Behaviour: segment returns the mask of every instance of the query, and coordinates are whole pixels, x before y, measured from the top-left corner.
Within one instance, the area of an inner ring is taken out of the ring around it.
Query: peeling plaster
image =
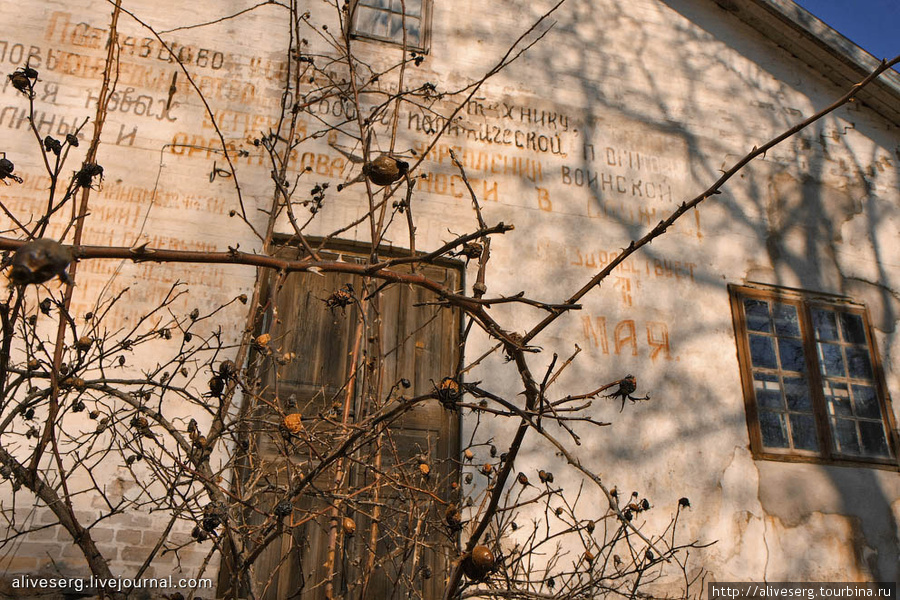
[[[896,510],[889,500],[900,496],[900,482],[895,472],[873,469],[857,469],[824,465],[802,468],[795,464],[770,461],[757,461],[754,475],[760,481],[759,500],[762,508],[773,527],[777,525],[781,531],[771,539],[778,539],[782,546],[789,549],[798,544],[824,554],[819,560],[823,577],[829,573],[838,574],[849,565],[855,565],[856,571],[852,576],[858,579],[892,580],[898,576],[898,566],[892,558],[900,551]],[[784,573],[816,571],[816,562],[808,565],[796,565]]]

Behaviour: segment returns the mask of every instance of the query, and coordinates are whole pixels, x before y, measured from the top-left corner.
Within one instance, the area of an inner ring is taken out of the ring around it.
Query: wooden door
[[[343,480],[329,487],[333,472],[325,475],[317,492],[295,503],[294,520],[320,515],[282,535],[281,543],[272,544],[256,562],[254,578],[262,600],[318,600],[326,598],[326,561],[332,502],[341,497],[341,517],[349,517],[357,524],[356,534],[337,539],[332,597],[360,599],[438,598],[454,542],[440,523],[445,506],[434,498],[451,498],[451,483],[458,478],[458,415],[433,400],[417,407],[370,443],[358,448],[345,466]],[[344,307],[329,307],[324,300],[349,283],[358,299],[364,286],[359,278],[340,274],[290,274],[279,288],[271,290],[272,309],[267,327],[272,351],[297,355],[291,361],[262,376],[272,401],[284,412],[297,411],[310,418],[321,414],[332,419],[303,419],[314,430],[314,439],[325,440],[340,433],[335,425],[350,383],[351,359],[361,314],[358,301]],[[361,341],[351,420],[372,413],[393,388],[407,396],[427,393],[444,377],[454,372],[458,361],[459,323],[457,311],[432,304],[437,298],[430,292],[409,286],[391,285],[381,292],[376,311],[366,311],[367,324],[379,327],[383,365],[380,397],[369,397],[361,391],[366,352],[372,352],[368,338]],[[316,463],[315,447],[287,443],[269,427],[257,437],[255,475],[280,486]],[[426,265],[419,272],[452,288],[458,287],[459,272],[449,267]],[[259,499],[261,513],[270,515],[275,499],[262,494]],[[402,379],[409,383],[409,389],[399,384]]]

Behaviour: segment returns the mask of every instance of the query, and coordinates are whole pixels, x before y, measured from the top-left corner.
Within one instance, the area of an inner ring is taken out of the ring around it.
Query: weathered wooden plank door
[[[372,443],[357,450],[338,489],[319,486],[319,498],[306,497],[296,505],[295,518],[317,513],[321,515],[283,535],[280,544],[271,544],[254,566],[256,586],[263,600],[316,600],[325,599],[326,560],[332,491],[345,496],[348,490],[367,490],[341,506],[341,514],[355,520],[358,530],[354,536],[339,536],[335,564],[334,597],[359,599],[436,598],[450,559],[451,538],[439,525],[443,507],[434,497],[451,498],[450,484],[458,478],[458,414],[430,401],[409,413]],[[338,421],[352,370],[351,358],[360,319],[359,303],[329,309],[323,300],[349,283],[358,295],[363,286],[359,279],[344,274],[290,274],[278,289],[271,289],[272,308],[268,328],[276,352],[294,352],[296,358],[263,378],[272,399],[285,412],[295,411],[310,416],[331,413]],[[383,366],[380,398],[363,395],[362,370],[355,384],[353,415],[370,414],[402,378],[408,381],[410,388],[400,390],[406,395],[427,393],[444,377],[454,372],[458,360],[459,318],[456,311],[432,304],[437,298],[425,290],[395,284],[382,291],[375,310],[367,311],[368,324],[379,326]],[[316,460],[308,447],[290,446],[269,429],[257,437],[256,477],[268,477],[274,485],[283,485],[299,470],[307,469]],[[425,265],[419,271],[453,289],[459,286],[459,271],[443,266]],[[340,432],[309,419],[321,440]],[[261,513],[271,514],[274,498],[259,498]],[[373,350],[362,339],[360,357]],[[427,477],[419,465],[429,465]],[[322,481],[333,481],[331,472]],[[390,471],[390,479],[378,475]]]

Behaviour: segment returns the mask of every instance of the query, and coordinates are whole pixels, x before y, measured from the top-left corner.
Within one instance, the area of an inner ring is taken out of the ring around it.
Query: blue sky
[[[798,4],[836,30],[878,58],[892,58],[900,53],[900,0],[793,0]]]

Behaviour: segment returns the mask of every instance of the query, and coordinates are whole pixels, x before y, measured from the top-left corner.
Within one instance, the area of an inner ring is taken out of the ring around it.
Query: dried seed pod
[[[35,81],[38,75],[37,71],[30,67],[26,66],[15,71],[7,76],[16,90],[24,94],[30,98],[34,98],[34,93],[33,89]]]
[[[38,284],[46,282],[56,276],[63,282],[70,282],[66,269],[74,259],[74,255],[71,249],[63,246],[51,239],[41,238],[22,245],[15,253],[12,259],[12,268],[9,279],[16,285]]]
[[[213,375],[208,382],[209,394],[210,397],[220,398],[224,392],[225,388],[225,380],[221,377],[217,375]]]
[[[345,536],[351,536],[355,534],[357,527],[355,522],[352,518],[348,517],[344,517],[342,520],[342,530]]]
[[[237,374],[237,370],[236,366],[234,362],[230,360],[225,360],[220,363],[218,370],[219,377],[226,379],[233,377]]]
[[[478,545],[472,550],[471,558],[476,567],[489,570],[494,568],[495,564],[495,558],[489,547],[482,545]]]
[[[76,341],[75,346],[77,350],[84,351],[89,350],[93,342],[92,338],[88,336],[82,336]]]
[[[14,170],[14,163],[6,158],[2,158],[0,161],[0,180],[8,178],[13,180],[20,184],[24,181],[19,177],[13,174]]]
[[[298,434],[303,429],[302,418],[302,413],[291,413],[284,416],[282,423],[283,427],[292,434]]]
[[[479,258],[483,252],[483,244],[476,242],[463,243],[463,246],[457,254],[459,256],[464,256],[468,260]]]
[[[477,581],[483,581],[496,567],[496,561],[494,555],[488,547],[483,545],[479,545],[474,548],[470,554],[463,559],[462,564],[463,572],[470,580]]]
[[[524,486],[528,486],[529,482],[527,477],[523,472],[519,472],[517,476],[517,480],[520,484]]]
[[[553,483],[554,479],[553,474],[549,472],[543,470],[539,470],[538,475],[539,475],[539,479],[541,483]]]
[[[76,174],[75,178],[78,186],[85,188],[89,188],[92,186],[94,177],[99,177],[102,182],[104,168],[98,164],[92,163],[84,163],[81,169]]]
[[[354,299],[354,291],[351,284],[347,283],[341,288],[335,291],[326,299],[324,301],[327,307],[333,310],[335,308],[339,308],[343,309],[353,303]]]
[[[474,457],[474,452],[473,454],[472,450],[467,448],[464,452],[464,456],[467,461],[471,461]]]
[[[453,533],[462,529],[462,514],[454,504],[451,504],[446,510],[444,518],[445,523]]]
[[[423,476],[428,477],[430,474],[430,467],[428,464],[424,463],[420,463],[418,466],[419,470]]]
[[[481,472],[485,475],[489,475],[492,471],[493,468],[491,463],[485,463],[481,468]]]
[[[642,398],[637,398],[631,395],[636,391],[636,379],[633,375],[629,374],[619,381],[619,386],[614,393],[606,395],[605,398],[621,399],[622,405],[621,403],[620,412],[624,409],[625,401],[627,399],[633,402],[640,400],[648,400],[649,396]]]
[[[44,148],[46,152],[51,152],[57,156],[61,154],[62,145],[60,141],[50,136],[46,136],[43,141]]]
[[[278,502],[274,508],[273,512],[276,517],[283,518],[290,515],[293,510],[293,506],[290,500],[283,500]]]
[[[289,364],[293,361],[296,356],[295,352],[285,352],[277,357],[275,361],[279,363],[278,364],[283,366]]]
[[[225,520],[227,512],[224,506],[216,502],[212,502],[204,507],[203,512],[203,517],[201,521],[201,525],[202,529],[208,532],[213,532]]]
[[[461,388],[459,383],[453,377],[444,377],[437,386],[437,393],[438,399],[444,407],[452,410],[456,409],[456,404],[459,400],[461,396]]]
[[[689,498],[683,497],[678,500],[679,507],[683,507],[686,508],[691,506]]]
[[[589,520],[586,524],[586,529],[588,533],[588,534],[592,534],[595,530],[595,523],[593,520]]]
[[[403,161],[398,160],[386,154],[382,154],[370,162],[363,166],[363,174],[374,184],[380,186],[385,186],[390,185],[398,181],[408,172],[409,164]]]
[[[585,562],[589,563],[589,564],[593,562],[595,558],[594,554],[588,549],[589,550],[585,550],[584,554],[584,558]]]

